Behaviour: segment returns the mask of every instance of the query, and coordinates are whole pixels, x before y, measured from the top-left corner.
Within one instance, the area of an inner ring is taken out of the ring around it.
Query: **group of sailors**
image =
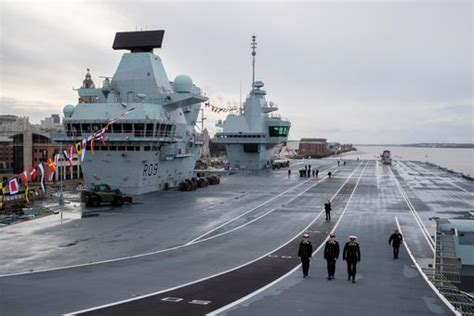
[[[318,178],[319,174],[319,169],[312,169],[312,167],[309,163],[309,165],[305,165],[305,168],[299,170],[299,176],[302,177],[309,177]],[[292,176],[291,175],[291,170],[288,170],[288,177]]]
[[[311,168],[313,167],[309,164],[310,165],[305,165],[305,168],[303,169],[299,169],[299,176],[302,177],[308,177],[308,178],[312,177],[317,179],[319,176],[319,170],[318,168],[314,169]],[[291,176],[291,169],[288,169],[288,178],[292,177]],[[332,175],[332,171],[328,171],[328,176],[330,179]],[[343,162],[343,166],[346,166],[346,162],[344,160]],[[341,161],[338,161],[338,166],[340,166]]]
[[[361,261],[361,253],[359,244],[356,236],[352,235],[344,246],[342,258],[346,261],[348,281],[355,283],[357,267],[357,263]],[[327,280],[334,280],[336,268],[336,263],[340,254],[340,247],[335,234],[331,233],[325,244],[323,256],[327,263]],[[306,278],[309,274],[310,260],[313,254],[312,242],[309,239],[309,234],[305,233],[299,246],[298,255],[302,264],[303,278]],[[403,236],[397,229],[388,240],[389,245],[393,247],[393,259],[396,260],[399,258],[399,250],[400,246],[403,242]],[[318,178],[319,173],[319,169],[312,169],[312,165],[305,165],[305,168],[299,170],[300,177],[313,177]],[[329,199],[324,205],[326,221],[330,221],[332,208],[331,202]],[[288,169],[288,177],[290,178],[292,170]],[[328,171],[328,177],[331,178],[332,172]],[[346,166],[346,162],[342,161],[343,167]],[[338,167],[342,162],[338,161]]]
[[[347,241],[343,249],[342,260],[346,261],[348,282],[356,283],[356,277],[357,265],[361,260],[361,253],[359,244],[356,236],[349,236],[349,241]],[[340,254],[340,247],[335,234],[331,233],[325,244],[323,256],[327,263],[327,279],[332,280],[335,278],[336,264]],[[303,278],[307,277],[309,273],[310,260],[313,254],[312,242],[309,239],[309,234],[305,233],[303,236],[299,246],[298,255],[302,264]],[[390,237],[388,242],[393,248],[393,259],[397,260],[400,246],[403,242],[403,237],[399,231],[397,229]]]

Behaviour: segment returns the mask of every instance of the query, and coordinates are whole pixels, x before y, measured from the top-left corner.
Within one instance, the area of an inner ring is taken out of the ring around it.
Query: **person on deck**
[[[326,217],[326,221],[330,221],[331,219],[331,212],[332,208],[331,203],[328,199],[327,203],[324,204],[325,213]]]
[[[361,258],[360,249],[358,242],[356,241],[357,237],[355,236],[350,236],[348,241],[345,245],[343,252],[343,260],[347,261],[348,279],[350,282],[352,278],[352,283],[355,283],[356,269],[357,263],[360,262]]]
[[[395,230],[395,231],[390,237],[388,243],[392,245],[393,249],[393,259],[396,260],[398,259],[399,255],[399,248],[400,246],[403,242],[403,237],[401,233],[397,230]]]
[[[324,250],[324,258],[327,262],[327,269],[328,275],[327,279],[330,280],[334,279],[335,272],[336,268],[336,262],[338,258],[340,251],[339,244],[336,239],[336,235],[334,234],[330,234],[330,239],[326,242]]]
[[[309,240],[309,234],[305,233],[304,235],[303,233],[303,238],[299,246],[298,256],[300,259],[302,263],[303,278],[307,278],[309,269],[310,263],[310,259],[312,256],[312,245],[310,241]]]

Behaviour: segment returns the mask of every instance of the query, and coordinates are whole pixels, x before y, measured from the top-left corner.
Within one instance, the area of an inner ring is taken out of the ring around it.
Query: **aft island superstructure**
[[[213,142],[225,144],[227,155],[231,168],[242,169],[259,169],[271,167],[273,150],[278,145],[286,142],[291,124],[288,120],[283,120],[280,116],[274,115],[271,116],[268,114],[279,110],[272,102],[266,102],[266,91],[262,89],[265,84],[261,81],[255,81],[256,36],[253,34],[251,43],[253,68],[252,75],[252,88],[243,106],[243,112],[238,115],[232,114],[228,115],[225,121],[217,126],[223,128],[222,132],[217,132]]]
[[[96,88],[88,71],[82,87],[78,89],[79,102],[76,106],[68,105],[64,108],[66,134],[57,136],[56,141],[71,143],[79,141],[108,126],[105,141],[96,140],[93,154],[90,143],[87,144],[86,153],[81,165],[86,186],[105,183],[128,194],[140,194],[177,186],[184,180],[192,177],[195,164],[200,154],[201,143],[194,128],[202,102],[208,100],[188,75],[178,75],[174,81],[169,81],[160,57],[153,53],[153,48],[161,48],[164,30],[116,33],[113,49],[131,51],[124,54],[113,77],[105,79],[101,88]],[[112,119],[114,124],[109,124]]]

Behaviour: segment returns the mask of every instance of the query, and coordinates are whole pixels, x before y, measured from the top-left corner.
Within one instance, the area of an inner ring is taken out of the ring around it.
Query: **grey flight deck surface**
[[[0,315],[55,315],[101,307],[84,313],[124,315],[137,314],[195,315],[213,311],[233,302],[276,280],[297,266],[296,249],[300,233],[308,229],[316,249],[334,226],[342,244],[350,233],[358,235],[362,249],[362,261],[358,267],[359,275],[357,284],[346,282],[343,263],[339,262],[335,281],[327,281],[320,251],[313,258],[310,278],[303,280],[298,270],[256,295],[223,312],[231,315],[294,314],[361,314],[411,315],[416,314],[450,314],[449,310],[421,277],[403,249],[399,261],[393,261],[387,241],[390,232],[396,228],[395,215],[399,221],[407,243],[415,258],[426,259],[430,249],[403,197],[398,182],[410,198],[416,198],[424,221],[426,214],[437,213],[436,205],[424,194],[416,197],[416,184],[433,176],[431,170],[423,180],[414,178],[406,171],[425,167],[420,164],[404,164],[383,168],[379,163],[350,161],[347,167],[339,167],[332,179],[287,178],[286,170],[263,172],[258,176],[236,175],[227,177],[221,187],[212,187],[191,193],[161,192],[144,196],[141,204],[96,218],[71,221],[54,237],[68,239],[69,231],[85,241],[23,261],[31,265],[42,262],[43,269],[159,250],[163,251],[152,255],[44,272],[0,277]],[[444,174],[438,174],[442,190],[450,193],[452,199],[464,204],[472,195],[472,185],[454,177],[444,178]],[[333,221],[328,223],[318,216],[323,202],[335,195]],[[336,165],[335,160],[311,161],[313,167],[323,163],[322,170]],[[123,234],[134,241],[112,242],[117,234]],[[171,202],[176,213],[167,208],[166,193],[176,199]],[[162,301],[169,296],[180,298],[178,302]],[[2,274],[16,272],[10,265]],[[6,235],[12,232],[13,226],[0,232]],[[165,197],[162,204],[156,201],[157,195]],[[103,235],[99,233],[101,226],[93,221],[99,221],[104,227]],[[134,298],[138,299],[120,304],[113,303]],[[64,252],[64,260],[53,261]],[[132,244],[143,247],[133,252]],[[132,239],[134,233],[146,238]],[[94,253],[94,247],[101,249],[102,254]],[[335,303],[332,310],[327,310],[331,301]],[[145,298],[139,296],[162,291]],[[75,261],[73,254],[73,247],[77,247]],[[170,246],[179,246],[174,249],[164,250]],[[36,248],[32,240],[31,253]],[[81,230],[73,224],[81,223]],[[130,216],[136,210],[136,219]],[[143,214],[145,221],[138,220]],[[94,254],[89,257],[88,250]]]

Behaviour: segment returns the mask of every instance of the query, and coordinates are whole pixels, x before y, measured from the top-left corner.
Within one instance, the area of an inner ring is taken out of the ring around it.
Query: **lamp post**
[[[60,185],[60,190],[59,201],[59,205],[62,206],[64,205],[63,190],[63,184],[64,168],[61,167],[63,167],[62,165],[64,164],[61,164]],[[60,142],[60,158],[62,155],[62,142]],[[64,162],[64,157],[62,158],[63,162]],[[59,162],[59,159],[58,160]],[[61,213],[62,215],[62,212]]]
[[[63,189],[63,184],[64,168],[61,168],[60,181],[60,193],[59,197],[60,213],[60,222],[62,225],[63,221],[63,208],[64,204]],[[62,155],[62,141],[60,141],[60,158]],[[58,171],[60,167],[61,166],[58,166]],[[60,160],[61,159],[58,159],[58,163]],[[62,160],[64,161],[64,156]]]

